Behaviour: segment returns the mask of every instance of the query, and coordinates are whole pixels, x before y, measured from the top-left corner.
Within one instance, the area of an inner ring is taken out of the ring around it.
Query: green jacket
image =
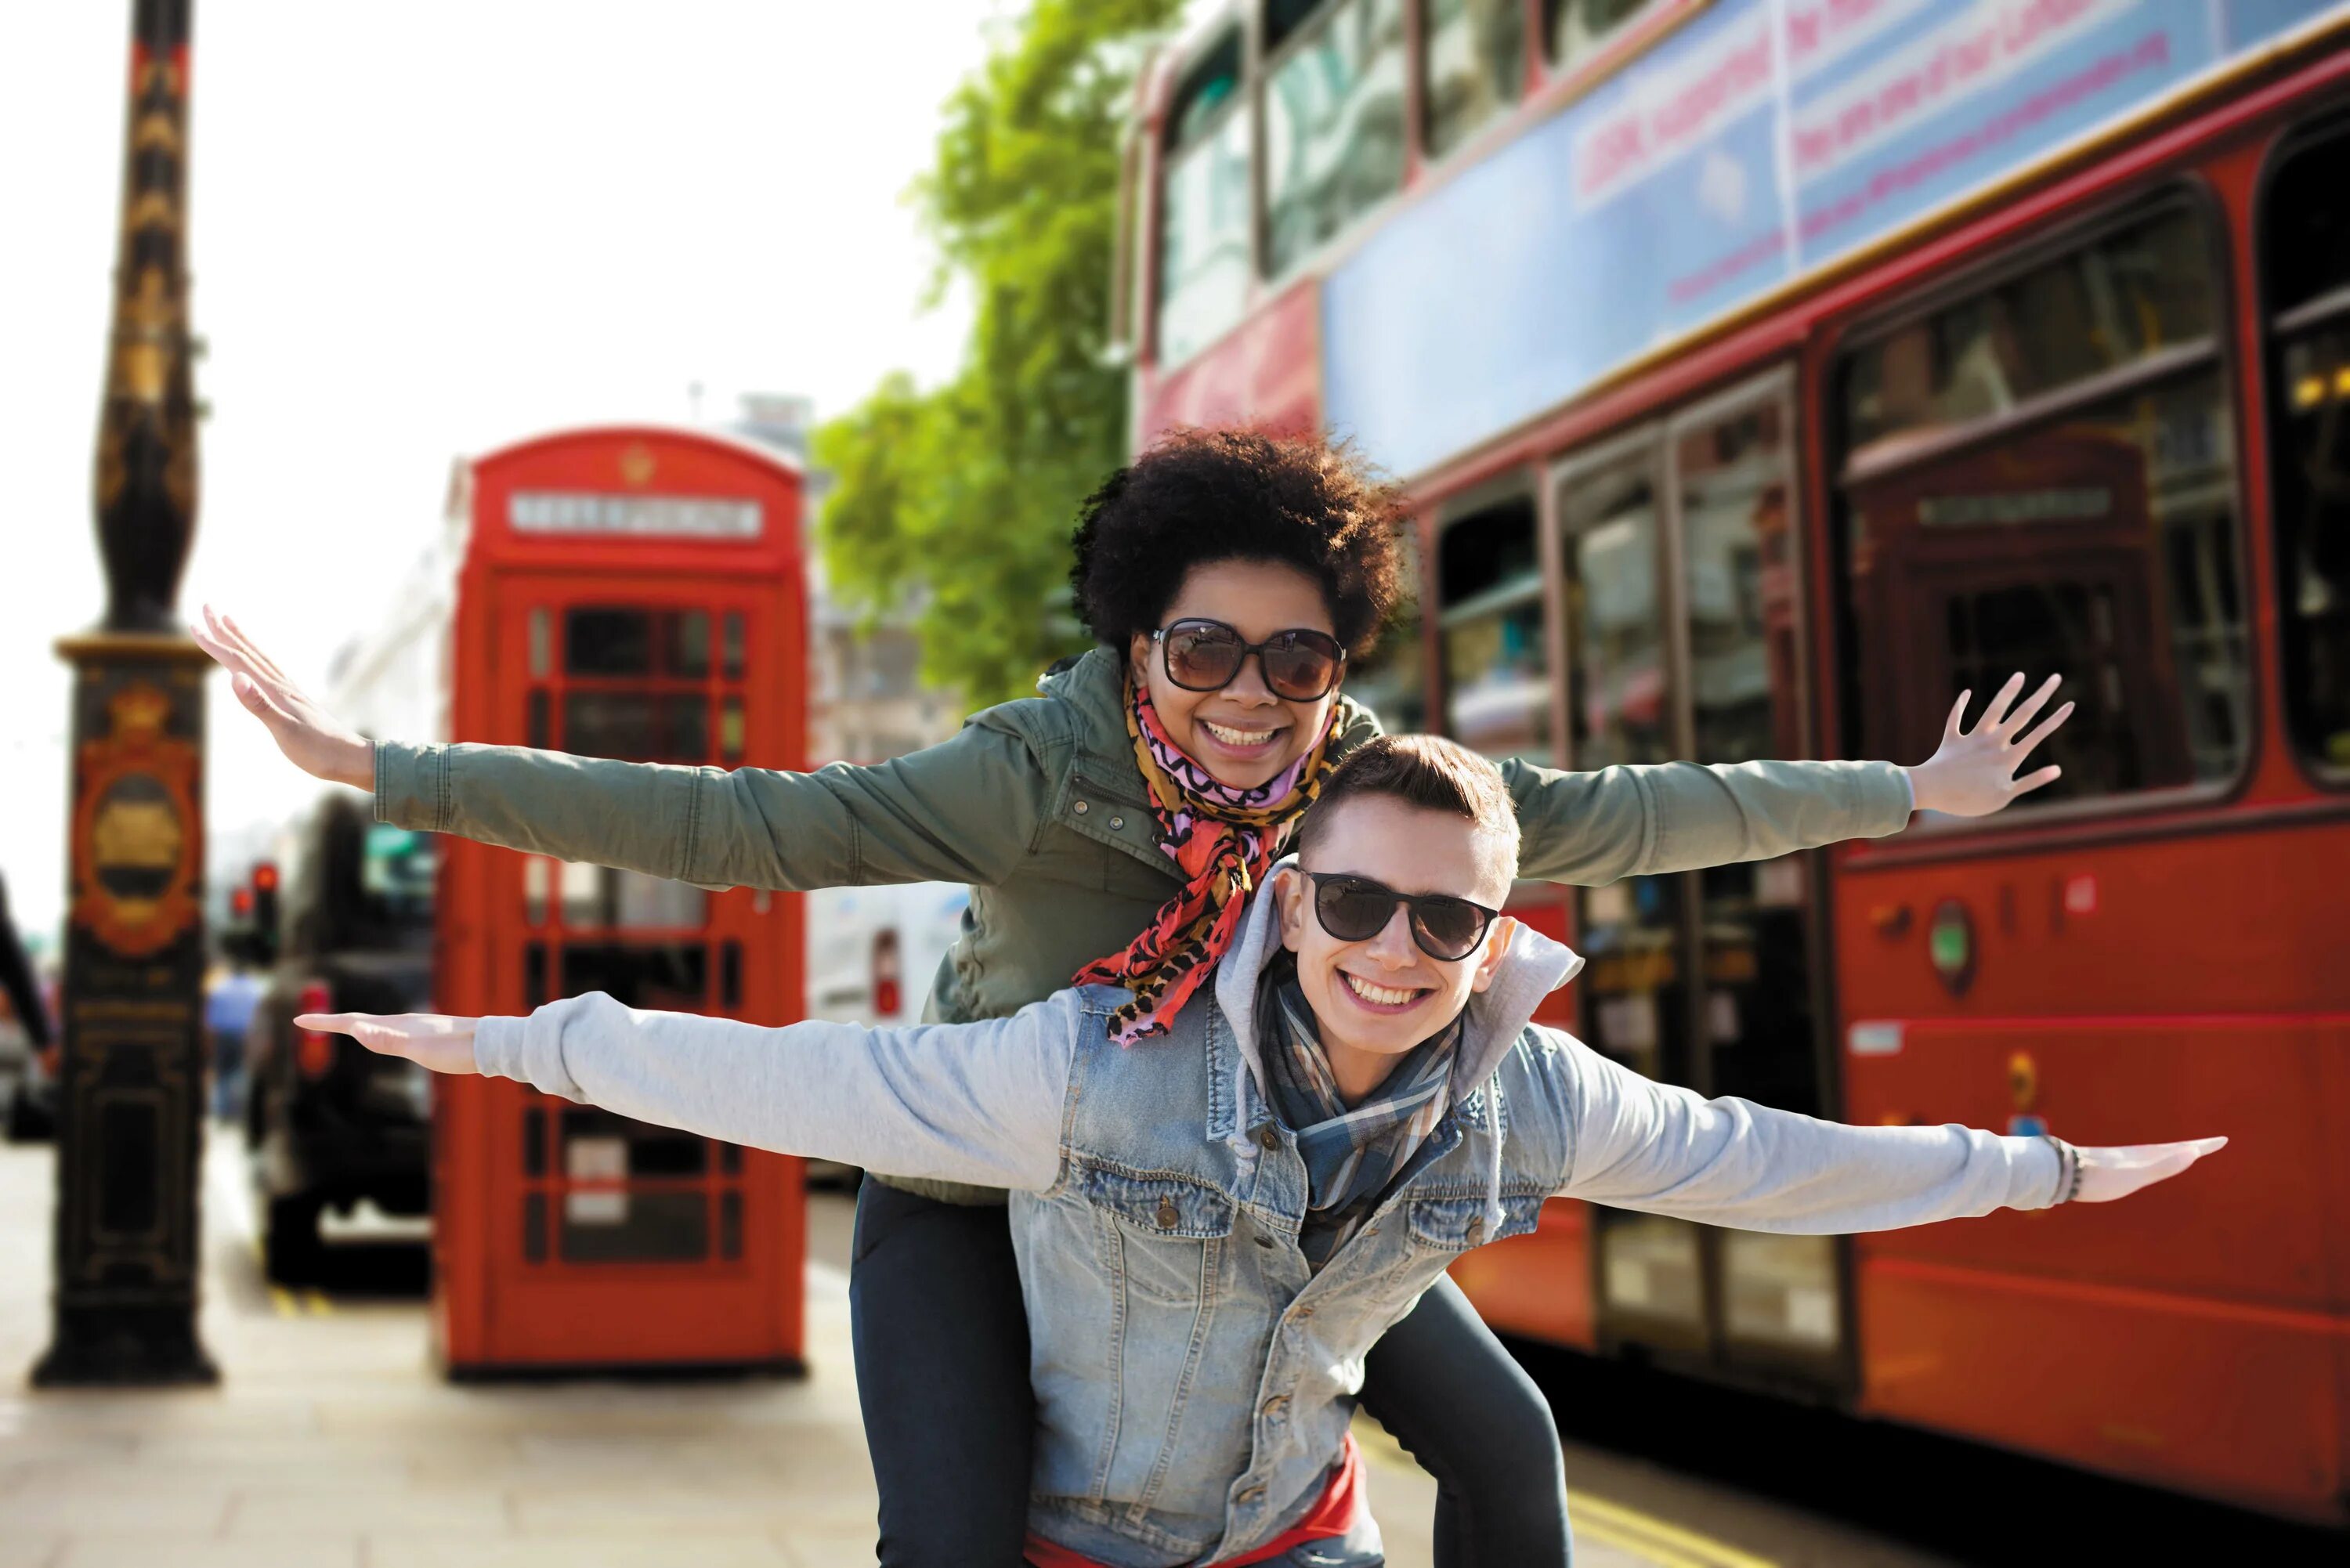
[[[622,763],[517,747],[377,742],[375,805],[380,821],[702,885],[796,889],[925,880],[965,882],[972,888],[962,935],[937,975],[925,1016],[953,1023],[1006,1015],[1066,986],[1081,965],[1125,946],[1180,883],[1174,862],[1162,852],[1124,722],[1122,659],[1101,648],[1039,681],[1040,695],[980,711],[949,742],[874,766],[831,765],[809,774]],[[1882,762],[1755,762],[1709,767],[1680,763],[1568,774],[1513,761],[1503,766],[1522,826],[1521,877],[1583,885],[1772,857],[1846,838],[1888,836],[1907,825],[1912,796],[1900,769]],[[1340,757],[1381,732],[1368,711],[1342,697],[1332,756]]]

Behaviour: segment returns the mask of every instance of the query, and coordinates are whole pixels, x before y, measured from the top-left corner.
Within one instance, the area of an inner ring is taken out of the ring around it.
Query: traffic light
[[[275,963],[278,949],[278,869],[272,861],[255,863],[249,879],[256,963],[265,966]]]

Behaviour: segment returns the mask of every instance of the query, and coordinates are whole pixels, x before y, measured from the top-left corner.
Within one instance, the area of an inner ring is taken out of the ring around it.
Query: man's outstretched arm
[[[2173,1175],[2225,1143],[2225,1139],[2074,1150],[2077,1173],[2055,1143],[2046,1138],[2008,1137],[1963,1127],[1853,1127],[1656,1083],[1568,1038],[1558,1041],[1548,1063],[1565,1083],[1574,1150],[1562,1193],[1600,1203],[1753,1231],[1819,1234],[1871,1231],[2071,1200],[2107,1201]]]
[[[702,1015],[631,1010],[599,992],[544,1005],[526,1017],[305,1015],[301,1026],[348,1033],[372,1050],[405,1056],[436,1071],[508,1076],[551,1094],[733,1143],[853,1164],[882,1173],[1038,1190],[1057,1179],[1063,1106],[1078,1033],[1089,1022],[1079,992],[1062,992],[1003,1020],[877,1029],[816,1021],[775,1029]]]

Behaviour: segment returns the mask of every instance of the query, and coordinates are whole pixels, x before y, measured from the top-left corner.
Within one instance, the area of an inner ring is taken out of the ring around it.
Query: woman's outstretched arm
[[[989,885],[1003,880],[1031,848],[1046,810],[1047,775],[1025,740],[1006,729],[976,722],[939,745],[869,767],[832,766],[811,773],[627,763],[520,747],[371,742],[310,698],[229,618],[208,608],[192,628],[199,643],[230,672],[236,699],[266,727],[286,758],[316,777],[374,792],[379,820],[574,861],[600,863],[711,888],[743,886],[789,889],[932,880]]]

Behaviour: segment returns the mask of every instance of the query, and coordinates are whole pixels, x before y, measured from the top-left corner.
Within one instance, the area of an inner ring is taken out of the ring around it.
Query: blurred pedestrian
[[[242,1108],[249,1029],[265,984],[261,977],[231,966],[222,966],[208,979],[204,1013],[207,1055],[213,1071],[213,1115],[217,1120],[232,1121]]]

